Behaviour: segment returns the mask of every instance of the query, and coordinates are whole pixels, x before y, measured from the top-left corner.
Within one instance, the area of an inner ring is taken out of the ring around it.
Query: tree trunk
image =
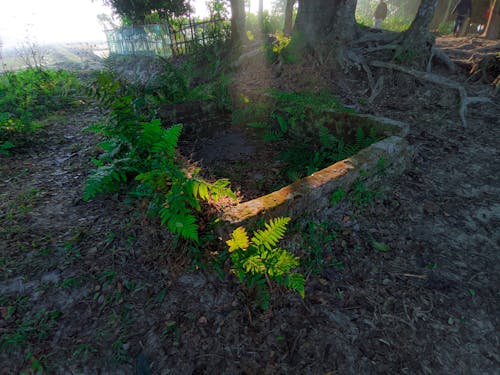
[[[416,16],[409,28],[405,33],[405,39],[411,39],[417,42],[417,43],[428,39],[429,31],[429,27],[434,15],[438,2],[438,0],[422,0]]]
[[[232,17],[231,20],[231,39],[233,48],[237,49],[241,47],[244,43],[245,31],[245,5],[244,0],[230,0]]]
[[[292,31],[293,15],[293,8],[296,1],[297,0],[286,0],[285,11],[284,27],[283,31],[285,35],[290,35]]]
[[[434,36],[429,31],[429,27],[434,15],[438,0],[422,0],[416,16],[409,28],[402,34],[401,47],[396,52],[394,58],[398,60],[415,59],[422,63],[430,56],[432,47],[434,44]]]
[[[488,39],[500,39],[500,0],[496,0],[492,6],[489,19],[486,28],[485,32],[483,36]]]
[[[351,41],[356,37],[357,29],[357,25],[355,19],[355,12],[357,0],[299,0],[299,6],[294,31],[300,33],[307,46],[315,47],[322,44],[326,44],[330,46],[333,44],[339,44],[343,45]]]
[[[430,30],[434,30],[438,29],[440,25],[448,20],[451,10],[453,1],[451,0],[439,0],[438,3],[434,16],[430,24],[429,28]]]

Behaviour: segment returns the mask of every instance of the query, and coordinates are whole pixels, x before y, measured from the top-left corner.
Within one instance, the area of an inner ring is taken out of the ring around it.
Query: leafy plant
[[[375,198],[380,195],[380,191],[373,190],[367,187],[362,178],[366,174],[362,170],[362,176],[354,181],[353,188],[351,194],[350,200],[354,203],[354,205],[360,208],[365,208],[374,202]]]
[[[380,139],[372,128],[370,135],[366,136],[362,128],[357,129],[354,143],[350,144],[343,139],[330,133],[326,127],[322,126],[319,129],[319,144],[313,141],[301,144],[294,143],[280,155],[280,159],[284,161],[285,165],[283,169],[286,175],[293,181],[311,174],[320,169],[326,166],[349,157]]]
[[[271,220],[265,224],[265,229],[255,231],[250,239],[244,227],[239,227],[232,232],[231,237],[226,243],[233,264],[232,269],[242,283],[245,282],[248,288],[256,291],[258,304],[263,309],[269,308],[270,300],[270,292],[273,282],[299,293],[304,298],[304,278],[302,274],[292,272],[300,263],[298,258],[284,249],[277,247],[279,241],[284,237],[290,217],[280,217]]]
[[[104,152],[94,162],[97,168],[89,177],[84,189],[84,200],[89,200],[99,193],[117,191],[123,184],[129,184],[132,195],[143,200],[148,208],[149,215],[160,217],[162,224],[166,224],[171,232],[194,241],[198,241],[198,227],[194,213],[201,210],[200,201],[217,201],[225,195],[235,199],[235,195],[228,187],[230,181],[223,179],[210,183],[198,177],[199,169],[194,169],[182,164],[177,156],[176,149],[183,125],[177,124],[165,129],[157,118],[146,122],[148,115],[148,105],[144,94],[135,96],[111,76],[100,74],[91,89],[97,99],[111,107],[111,114],[107,123],[96,126],[91,129],[107,138],[97,146]]]
[[[79,88],[78,80],[71,74],[65,71],[46,70],[39,68],[32,68],[17,72],[6,72],[0,76],[0,154],[8,155],[11,149],[25,141],[40,128],[41,124],[37,121],[54,111],[72,106],[76,103],[75,96]]]
[[[339,203],[345,198],[346,194],[344,190],[340,187],[334,191],[331,195],[330,204],[335,205]]]
[[[286,36],[282,31],[277,31],[276,33],[271,35],[272,39],[272,42],[264,45],[264,50],[268,60],[272,62],[281,62],[287,64],[292,64],[298,62],[300,58],[300,53],[298,52],[298,48],[296,40],[299,36],[297,35],[293,37]]]
[[[339,228],[332,223],[326,222],[317,223],[312,221],[308,221],[303,228],[300,228],[302,240],[302,248],[303,254],[301,254],[302,262],[308,273],[313,274],[320,274],[325,272],[329,269],[339,270],[343,269],[343,263],[334,256],[332,246],[337,238]]]
[[[253,103],[245,110],[237,113],[237,120],[243,121],[245,117],[252,113],[257,117],[257,122],[250,122],[249,126],[265,129],[264,140],[271,142],[279,141],[286,145],[286,149],[278,156],[284,162],[283,173],[289,180],[294,181],[312,173],[328,165],[351,156],[362,149],[381,139],[372,127],[368,133],[355,123],[355,118],[351,116],[352,110],[341,105],[339,99],[327,92],[286,92],[272,89],[268,94],[274,99],[272,104],[267,106],[257,103]],[[354,134],[347,134],[352,138],[350,142],[334,133],[330,128],[334,127],[343,128]],[[354,127],[355,131],[349,130]]]

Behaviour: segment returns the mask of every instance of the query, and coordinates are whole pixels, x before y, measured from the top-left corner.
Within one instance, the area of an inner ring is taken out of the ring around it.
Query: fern
[[[106,191],[109,192],[117,190],[120,184],[127,181],[127,173],[134,171],[134,168],[130,165],[131,159],[128,158],[115,160],[112,163],[104,165],[100,165],[87,180],[84,189],[83,198],[85,202],[94,197],[99,193]]]
[[[160,120],[155,119],[150,122],[146,122],[142,123],[143,127],[144,127],[142,135],[141,143],[143,147],[151,148],[152,153],[162,154],[172,158],[174,157],[179,138],[181,134],[183,126],[180,124],[174,125],[167,129],[162,127]]]
[[[286,285],[288,289],[296,291],[300,294],[303,299],[305,295],[304,283],[305,283],[304,277],[302,274],[296,273],[292,273],[288,275],[287,276],[285,282]]]
[[[286,231],[287,225],[291,218],[288,217],[280,217],[273,219],[271,219],[269,223],[265,223],[266,231],[259,230],[254,233],[254,236],[251,241],[254,245],[259,246],[263,246],[270,250],[283,238]]]
[[[209,183],[203,180],[199,179],[195,179],[194,183],[195,183],[194,187],[195,195],[208,202],[211,199],[217,202],[224,197],[228,197],[235,201],[237,200],[235,193],[229,188],[230,182],[228,179],[219,179],[213,183]]]
[[[245,250],[248,248],[249,244],[249,240],[248,236],[244,227],[238,227],[238,228],[234,230],[231,236],[231,240],[230,238],[226,243],[229,247],[228,251],[230,253],[238,249]]]
[[[256,289],[257,300],[260,306],[269,306],[269,289],[271,281],[284,286],[289,289],[298,292],[304,298],[304,277],[298,273],[294,273],[290,271],[300,265],[299,259],[284,249],[276,247],[279,241],[284,237],[290,217],[280,217],[265,223],[265,230],[256,230],[250,240],[244,227],[238,227],[232,232],[230,239],[226,241],[233,265],[232,269],[242,282],[246,281],[248,289]]]
[[[176,212],[169,208],[163,208],[160,212],[160,217],[163,224],[167,223],[167,227],[171,232],[180,236],[184,238],[192,240],[198,242],[198,226],[196,223],[196,217],[189,213],[180,211]]]
[[[147,112],[151,112],[147,102],[152,95],[140,89],[123,85],[110,74],[98,74],[94,82],[90,85],[89,90],[98,101],[112,109],[107,122],[94,126],[90,130],[103,135],[106,139],[97,146],[104,151],[95,163],[97,168],[88,179],[84,191],[84,199],[87,200],[102,192],[117,190],[123,183],[130,183],[133,197],[139,197],[148,204],[148,214],[161,218],[161,225],[166,225],[171,232],[189,240],[198,241],[198,228],[196,214],[201,208],[199,200],[217,201],[226,195],[236,200],[235,194],[229,189],[229,181],[224,179],[209,183],[197,177],[198,171],[188,173],[176,162],[176,150],[183,126],[179,124],[165,128],[158,119],[148,120]],[[175,76],[179,72],[171,71],[171,77],[175,78],[182,94],[186,96],[189,92],[189,82],[182,80],[182,76]]]

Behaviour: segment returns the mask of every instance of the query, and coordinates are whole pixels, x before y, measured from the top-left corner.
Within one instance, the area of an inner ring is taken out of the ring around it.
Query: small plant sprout
[[[387,252],[391,251],[391,247],[390,246],[386,244],[381,242],[373,241],[373,243],[372,244],[375,250],[381,252]]]
[[[334,191],[331,195],[330,203],[331,205],[335,205],[339,203],[345,198],[346,194],[344,190],[340,187]]]

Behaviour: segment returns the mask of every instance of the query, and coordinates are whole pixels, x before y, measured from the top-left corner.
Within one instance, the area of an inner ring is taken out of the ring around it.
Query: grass
[[[392,16],[389,15],[382,23],[382,29],[400,32],[407,30],[411,24],[412,20],[413,19],[409,19],[394,15]],[[373,27],[374,23],[374,20],[372,16],[368,16],[365,14],[356,13],[356,21],[361,25],[369,27]]]
[[[33,137],[43,125],[40,120],[52,113],[62,109],[72,107],[78,103],[76,96],[80,88],[80,83],[71,73],[64,71],[47,70],[39,68],[32,68],[15,72],[8,71],[0,76],[0,154],[7,155],[16,147],[24,144],[33,139]]]
[[[9,324],[0,337],[0,348],[3,350],[12,350],[26,347],[31,342],[39,342],[48,339],[54,330],[61,315],[61,311],[53,310],[43,309],[37,312],[29,311],[24,316],[20,316],[13,322]],[[11,306],[10,317],[21,315],[22,309],[18,310],[18,306]]]

